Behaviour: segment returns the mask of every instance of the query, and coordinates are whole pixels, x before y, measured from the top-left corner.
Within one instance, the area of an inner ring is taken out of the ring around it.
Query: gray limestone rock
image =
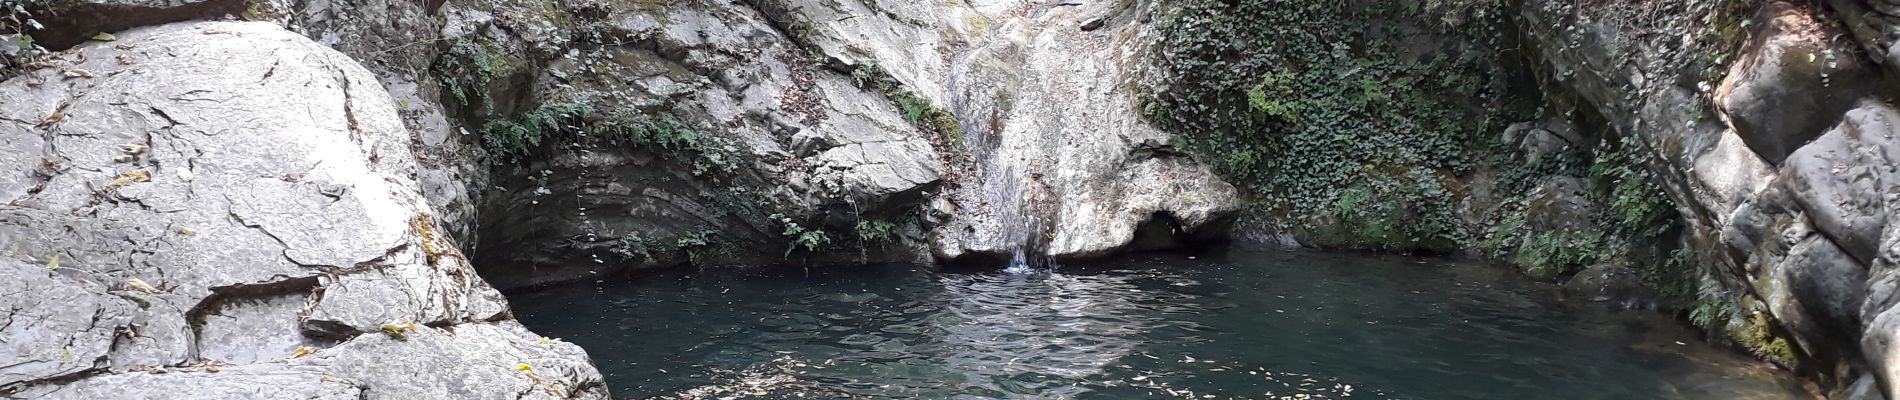
[[[187,392],[198,398],[255,398],[289,393],[318,398],[400,398],[406,383],[333,383],[325,375],[360,382],[391,373],[376,361],[316,365],[322,368],[287,368],[275,363],[307,353],[372,358],[390,348],[355,350],[390,327],[414,331],[441,329],[505,330],[513,336],[479,334],[435,343],[429,352],[458,352],[464,359],[439,359],[430,370],[445,374],[514,374],[515,358],[570,366],[543,379],[567,388],[598,387],[599,378],[579,349],[563,342],[496,352],[511,342],[535,342],[517,323],[505,320],[505,302],[473,270],[437,224],[414,179],[418,167],[396,105],[368,71],[347,57],[270,23],[200,22],[170,24],[118,32],[116,41],[81,45],[48,67],[1,83],[0,138],[37,138],[38,146],[6,146],[0,176],[9,176],[0,210],[0,248],[5,250],[0,310],[9,310],[0,355],[16,361],[0,368],[0,392],[60,398],[135,397]],[[512,397],[523,391],[496,381],[471,381],[460,391],[472,397]],[[560,397],[605,397],[600,389],[572,391]],[[195,368],[202,373],[163,371]]]
[[[949,103],[965,129],[981,181],[966,180],[960,191],[952,192],[957,218],[934,231],[939,258],[1004,258],[1021,247],[1031,253],[1062,258],[1097,257],[1120,251],[1161,247],[1226,237],[1239,207],[1237,190],[1173,144],[1172,136],[1141,120],[1129,82],[1136,79],[1135,69],[1142,61],[1134,57],[1152,41],[1152,27],[1121,18],[1095,32],[1082,32],[1075,27],[1086,20],[1150,11],[1143,8],[1123,9],[1112,3],[1094,3],[1077,7],[1060,7],[1029,14],[992,12],[979,5],[975,11],[994,20],[997,27],[952,61]]]
[[[1745,56],[1733,63],[1727,78],[1715,92],[1716,102],[1742,139],[1769,164],[1779,164],[1791,153],[1822,133],[1874,86],[1865,83],[1873,78],[1873,70],[1860,58],[1855,56],[1851,44],[1839,43],[1818,25],[1826,23],[1788,3],[1770,2],[1760,18],[1766,22],[1760,38],[1742,52]]]

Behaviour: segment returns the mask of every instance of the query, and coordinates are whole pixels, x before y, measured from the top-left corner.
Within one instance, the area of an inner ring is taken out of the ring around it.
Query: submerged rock
[[[1563,283],[1563,287],[1566,292],[1579,296],[1589,301],[1608,303],[1625,310],[1653,310],[1663,303],[1664,299],[1643,282],[1638,272],[1625,263],[1609,262],[1588,267]]]
[[[117,41],[83,44],[45,68],[0,83],[0,141],[0,197],[0,248],[11,255],[0,269],[0,306],[14,323],[0,325],[0,359],[16,360],[0,370],[0,391],[20,396],[56,398],[143,397],[247,398],[287,393],[320,398],[607,397],[600,377],[578,346],[543,341],[511,320],[503,297],[475,274],[416,187],[417,164],[396,104],[368,71],[344,55],[269,23],[200,22],[170,24],[115,33]],[[517,370],[520,362],[554,369]]]

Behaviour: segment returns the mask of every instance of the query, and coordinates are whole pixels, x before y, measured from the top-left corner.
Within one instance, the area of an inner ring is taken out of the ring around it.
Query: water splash
[[[1036,271],[1029,266],[1023,251],[1019,250],[1014,253],[1007,268],[1003,272],[1014,275],[1027,275]]]

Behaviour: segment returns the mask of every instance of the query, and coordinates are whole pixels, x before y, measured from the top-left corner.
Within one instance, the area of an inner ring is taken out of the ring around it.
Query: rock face
[[[1137,50],[1149,44],[1138,17],[1151,7],[1107,4],[1080,7],[1007,3],[954,5],[846,1],[782,2],[762,0],[742,3],[694,1],[657,9],[634,2],[577,2],[544,9],[493,3],[450,4],[443,8],[450,63],[499,66],[476,76],[459,109],[485,121],[479,129],[492,150],[516,123],[544,133],[500,161],[480,212],[476,260],[484,275],[506,287],[587,278],[629,268],[691,264],[811,264],[1007,255],[1019,248],[1057,257],[1087,257],[1221,236],[1238,200],[1234,190],[1170,144],[1170,137],[1140,121],[1127,83]],[[1080,30],[1083,20],[1113,18],[1093,31]]]
[[[1152,27],[1142,21],[1154,10],[1145,4],[1100,2],[1080,5],[1036,5],[1027,10],[986,10],[978,3],[976,14],[990,19],[990,29],[952,61],[949,102],[968,136],[982,181],[952,194],[959,218],[937,231],[939,256],[953,258],[974,254],[1007,254],[1024,246],[1030,251],[1060,258],[1096,257],[1127,249],[1159,248],[1226,235],[1239,204],[1236,190],[1172,143],[1172,136],[1151,126],[1138,115],[1131,83],[1143,61],[1137,57],[1153,44]],[[1090,30],[1083,27],[1087,21],[1098,21]]]
[[[396,103],[369,72],[346,56],[267,22],[200,22],[170,24],[119,32],[116,41],[81,44],[46,68],[1,83],[0,150],[0,244],[10,256],[0,266],[0,306],[11,323],[0,324],[0,360],[0,390],[14,396],[56,398],[366,398],[606,398],[601,378],[578,346],[539,338],[511,319],[504,298],[475,274],[417,187],[418,165]]]
[[[832,244],[860,241],[855,231],[860,222],[902,220],[941,182],[944,168],[936,149],[888,100],[841,73],[826,69],[752,8],[727,2],[686,2],[655,10],[632,2],[595,4],[605,10],[589,14],[581,4],[562,5],[558,14],[517,13],[496,3],[449,7],[448,38],[499,54],[517,54],[522,76],[492,82],[482,93],[504,93],[511,87],[524,88],[525,99],[489,98],[497,111],[517,103],[517,112],[495,111],[490,121],[527,121],[552,110],[564,110],[563,125],[548,132],[548,138],[518,154],[504,155],[480,221],[484,245],[474,254],[485,275],[511,286],[593,277],[626,268],[647,266],[842,262],[866,255],[855,251],[830,254]],[[902,259],[922,254],[901,244],[878,243]],[[482,129],[487,140],[500,133],[491,122]],[[584,30],[601,36],[571,38]]]
[[[1753,17],[1750,40],[1741,44],[1730,67],[1714,82],[1681,65],[1704,65],[1692,58],[1706,47],[1666,33],[1682,29],[1691,18],[1662,17],[1647,21],[1659,35],[1645,35],[1623,29],[1632,19],[1614,9],[1592,10],[1554,2],[1529,2],[1523,10],[1528,33],[1538,44],[1557,87],[1577,96],[1579,105],[1598,114],[1619,133],[1637,138],[1650,155],[1646,165],[1660,175],[1689,225],[1688,241],[1702,267],[1724,290],[1705,294],[1743,305],[1733,318],[1773,321],[1766,331],[1792,339],[1794,363],[1833,379],[1833,387],[1845,388],[1865,370],[1884,394],[1900,393],[1900,351],[1894,350],[1896,312],[1894,266],[1900,258],[1900,229],[1888,217],[1897,213],[1892,194],[1900,191],[1897,110],[1885,100],[1894,87],[1890,75],[1891,16],[1877,11],[1894,7],[1884,1],[1831,1],[1838,19],[1823,9],[1770,1]],[[1683,15],[1711,12],[1700,4]],[[1855,41],[1874,57],[1864,59]]]

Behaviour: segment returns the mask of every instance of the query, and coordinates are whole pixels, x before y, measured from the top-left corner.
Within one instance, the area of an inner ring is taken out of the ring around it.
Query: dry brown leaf
[[[56,110],[55,112],[42,120],[38,127],[43,128],[47,127],[59,122],[65,118],[65,116],[61,110]]]

